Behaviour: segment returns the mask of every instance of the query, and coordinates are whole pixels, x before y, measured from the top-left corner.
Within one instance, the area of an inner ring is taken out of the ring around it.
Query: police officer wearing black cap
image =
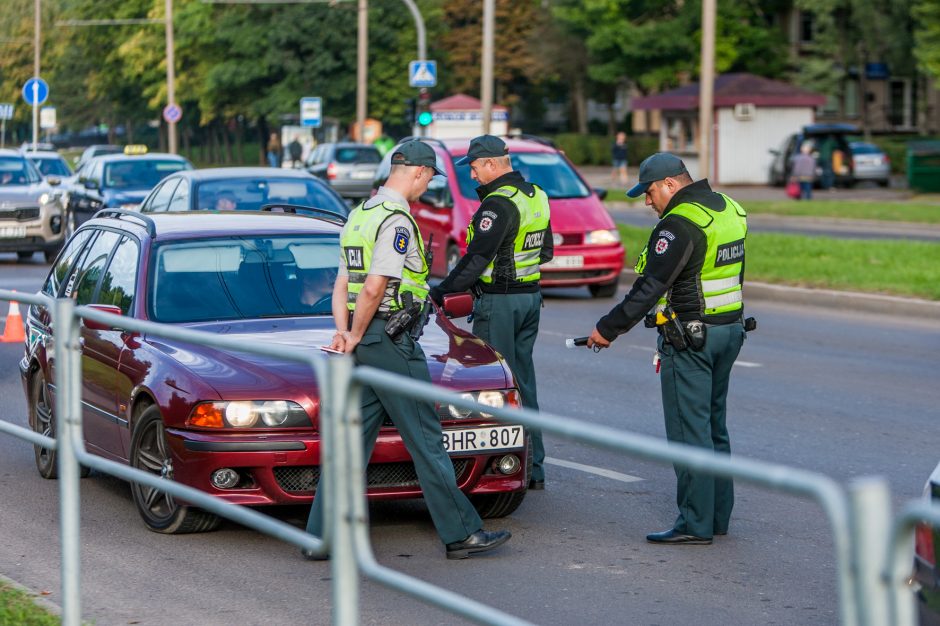
[[[427,294],[428,265],[419,230],[409,212],[409,204],[421,196],[434,174],[445,175],[437,168],[434,149],[419,141],[409,141],[396,148],[391,158],[391,170],[385,185],[351,212],[340,236],[343,255],[333,292],[332,309],[336,330],[330,348],[354,355],[357,364],[367,365],[425,382],[431,382],[425,354],[406,328],[401,332],[387,331],[387,323],[410,302],[423,301]],[[479,514],[457,486],[453,465],[444,448],[440,422],[432,402],[421,401],[365,385],[361,392],[364,459],[370,457],[380,429],[387,417],[395,424],[412,458],[428,509],[449,559],[460,559],[492,549],[506,542],[511,536],[508,531],[484,532]],[[309,533],[322,538],[323,510],[319,485],[306,528]],[[314,560],[313,554],[303,550],[304,556]]]
[[[646,202],[661,217],[635,267],[639,276],[624,300],[598,321],[586,345],[604,348],[652,312],[650,319],[661,330],[655,362],[660,375],[667,439],[727,454],[731,452],[726,420],[726,403],[731,369],[745,338],[742,291],[746,226],[746,212],[730,197],[713,191],[705,179],[693,182],[681,159],[669,153],[657,153],[644,160],[639,169],[639,183],[627,192],[631,198],[645,194]],[[676,465],[678,518],[670,529],[647,535],[648,542],[673,545],[711,544],[713,536],[727,534],[733,503],[733,481]]]
[[[431,289],[431,297],[438,303],[445,294],[470,290],[474,293],[473,332],[497,349],[507,360],[516,380],[524,407],[538,411],[537,389],[532,351],[538,332],[542,300],[539,283],[540,275],[539,265],[553,259],[553,246],[548,197],[541,188],[525,180],[519,172],[513,170],[506,144],[499,137],[484,135],[472,139],[467,155],[457,165],[470,165],[472,178],[480,183],[477,192],[482,202],[468,228],[466,255],[439,285]],[[529,489],[544,489],[544,447],[540,430],[530,429],[533,452],[533,466]]]

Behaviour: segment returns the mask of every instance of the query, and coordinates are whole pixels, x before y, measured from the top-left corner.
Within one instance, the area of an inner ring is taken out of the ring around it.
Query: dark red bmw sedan
[[[86,320],[81,327],[84,438],[88,451],[184,483],[236,503],[253,506],[310,503],[319,475],[319,390],[310,366],[265,356],[186,343],[108,327]],[[314,351],[329,343],[333,330],[330,296],[339,258],[339,220],[278,213],[236,212],[207,215],[203,212],[148,214],[106,209],[78,229],[62,250],[41,290],[50,297],[65,297],[122,315],[242,338],[245,344],[277,344]],[[530,469],[528,438],[522,426],[496,423],[487,415],[447,405],[439,407],[446,446],[453,460],[457,481],[485,518],[511,514],[524,499]],[[483,342],[440,316],[430,322],[421,340],[434,382],[491,406],[519,405],[512,375],[502,358]],[[56,431],[53,341],[48,309],[31,306],[27,316],[26,353],[20,365],[33,430],[53,437]],[[369,464],[367,482],[369,498],[416,498],[422,495],[411,459],[394,427],[389,423],[382,431]],[[149,529],[165,533],[199,532],[216,528],[219,518],[149,488],[132,483],[133,500]],[[35,451],[38,472],[49,479],[57,477],[56,452],[39,447]]]

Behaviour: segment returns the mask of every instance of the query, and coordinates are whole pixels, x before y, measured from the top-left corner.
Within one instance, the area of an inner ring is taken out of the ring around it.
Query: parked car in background
[[[257,167],[231,167],[180,171],[169,176],[154,188],[141,205],[140,210],[145,213],[171,211],[204,210],[237,210],[256,211],[267,205],[292,205],[303,214],[302,207],[323,209],[344,217],[348,215],[349,208],[345,201],[325,182],[302,170],[276,169]]]
[[[606,190],[592,190],[564,155],[546,140],[506,138],[513,167],[527,180],[540,186],[549,197],[555,258],[541,266],[541,286],[546,287],[587,286],[594,297],[610,297],[616,293],[624,263],[624,251],[616,225],[601,201],[606,194]],[[454,163],[467,154],[469,139],[441,141],[422,137],[436,152],[439,169],[447,173],[447,177],[434,176],[425,195],[412,205],[412,213],[425,239],[433,235],[431,246],[434,256],[431,272],[437,276],[445,276],[466,252],[466,232],[472,216],[481,203],[468,166],[457,167]],[[377,173],[375,187],[388,178],[393,149],[386,154]]]
[[[69,218],[66,231],[70,234],[101,208],[136,209],[154,186],[167,176],[175,172],[194,169],[192,164],[186,159],[177,155],[161,153],[146,153],[146,146],[127,146],[122,154],[112,154],[94,157],[81,166],[67,190]]]
[[[75,170],[78,171],[82,165],[94,157],[110,154],[120,154],[124,151],[121,146],[108,144],[100,144],[96,145],[92,145],[86,148],[76,162],[75,166]]]
[[[308,157],[305,167],[309,172],[328,182],[341,196],[349,198],[365,198],[371,194],[372,182],[382,158],[378,149],[374,145],[354,143],[324,143],[317,146]]]
[[[81,325],[83,438],[89,452],[196,488],[234,503],[252,506],[311,503],[321,468],[320,397],[318,382],[309,364],[112,328],[86,319]],[[263,212],[187,213],[140,213],[112,209],[103,211],[75,231],[40,290],[51,298],[73,298],[77,303],[120,315],[224,335],[246,344],[280,345],[317,353],[320,346],[329,345],[334,329],[330,295],[340,259],[339,235],[343,220]],[[485,518],[511,514],[525,498],[531,466],[527,433],[522,425],[496,422],[487,414],[445,404],[437,408],[458,484]],[[421,340],[433,382],[490,406],[519,406],[519,396],[506,361],[490,347],[439,314],[427,326]],[[25,316],[30,340],[19,366],[27,400],[29,425],[35,432],[54,437],[57,431],[56,392],[50,360],[55,348],[49,309],[32,305]],[[367,469],[367,496],[376,499],[420,498],[422,494],[413,463],[395,427],[383,425]],[[201,532],[215,529],[220,519],[145,485],[131,484],[132,499],[148,529],[163,533]],[[56,450],[35,446],[37,471],[45,478],[58,477]]]
[[[25,154],[39,170],[42,175],[47,178],[51,176],[59,178],[60,180],[72,176],[72,171],[67,162],[57,151],[29,151]]]
[[[921,626],[940,626],[940,558],[940,527],[932,526],[928,524],[919,524],[915,531],[915,558],[912,582],[918,605]],[[940,463],[933,471],[924,488],[924,500],[940,506]]]
[[[817,162],[815,186],[823,185],[823,161],[828,153],[828,158],[832,168],[834,185],[847,187],[853,185],[855,181],[851,150],[848,136],[860,133],[860,128],[850,124],[811,124],[803,127],[802,132],[789,135],[778,149],[769,149],[770,153],[774,155],[769,172],[769,181],[772,186],[784,186],[789,179],[792,168],[792,159],[799,152],[803,142],[809,142],[812,147],[812,153]]]
[[[891,170],[890,159],[878,146],[865,142],[850,142],[850,148],[852,153],[854,168],[854,177],[856,182],[867,181],[874,181],[879,185],[885,187],[889,186]]]
[[[30,259],[35,252],[43,252],[48,263],[53,259],[61,247],[65,238],[64,217],[64,202],[58,184],[44,179],[31,160],[18,150],[0,149],[0,252],[16,252],[19,260],[24,261]]]

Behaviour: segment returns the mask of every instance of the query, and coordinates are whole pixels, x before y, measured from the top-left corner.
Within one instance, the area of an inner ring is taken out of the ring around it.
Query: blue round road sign
[[[32,106],[38,106],[42,104],[47,100],[49,93],[49,89],[47,83],[42,79],[38,77],[32,77],[23,85],[22,92],[25,101]]]
[[[176,104],[168,104],[163,110],[163,118],[169,123],[176,123],[181,119],[182,115],[182,111],[180,106]]]

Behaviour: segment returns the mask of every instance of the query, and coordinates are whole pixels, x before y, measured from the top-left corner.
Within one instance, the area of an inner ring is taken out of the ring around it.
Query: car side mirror
[[[769,149],[768,152],[776,156],[778,156],[780,155],[780,151],[776,149]]]
[[[47,182],[50,186],[57,186],[61,184],[61,179],[58,177],[54,176],[50,176],[46,178]]]
[[[470,293],[466,292],[448,294],[443,297],[443,304],[442,308],[447,318],[465,317],[471,314],[473,310],[473,299]]]
[[[97,181],[93,179],[85,179],[83,182],[85,188],[91,190],[98,189],[99,186]]]
[[[83,323],[87,329],[101,331],[113,330],[114,327],[109,324],[86,318],[83,318]],[[115,305],[103,304],[90,304],[89,307],[96,310],[116,315],[122,315],[121,308]]]
[[[595,188],[594,191],[600,200],[603,200],[607,197],[608,193],[607,189],[601,188]]]

